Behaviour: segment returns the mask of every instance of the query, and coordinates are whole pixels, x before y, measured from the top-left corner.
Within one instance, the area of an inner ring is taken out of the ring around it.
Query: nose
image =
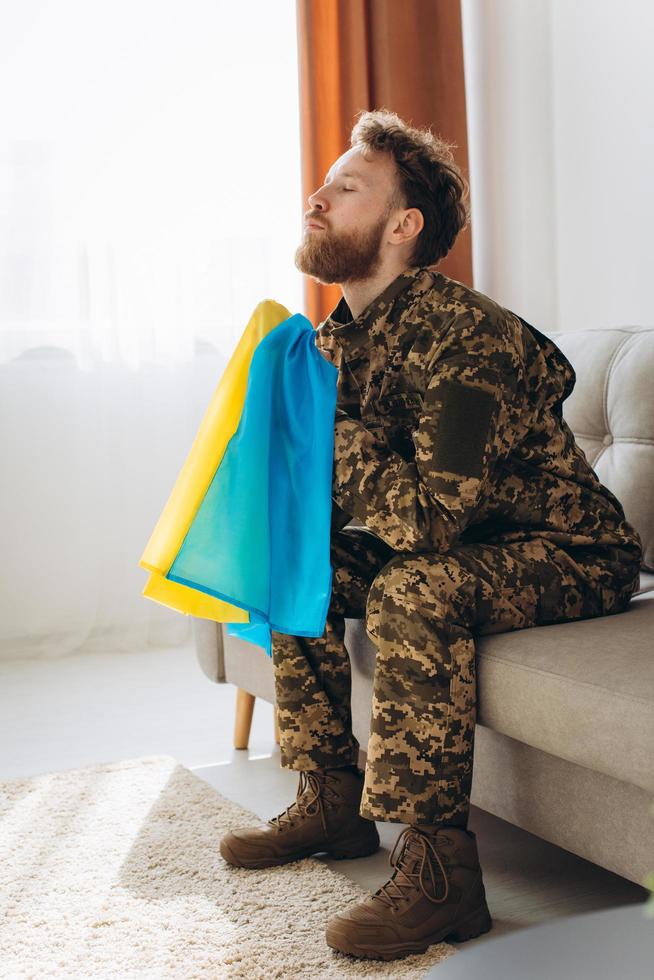
[[[321,189],[308,196],[308,204],[312,211],[316,211],[322,213],[325,209],[326,200],[321,193]]]

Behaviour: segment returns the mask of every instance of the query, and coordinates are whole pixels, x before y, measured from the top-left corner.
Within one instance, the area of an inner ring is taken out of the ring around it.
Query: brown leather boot
[[[447,939],[461,942],[489,931],[492,925],[480,869],[475,833],[462,828],[447,826],[428,832],[416,827],[408,827],[399,836],[390,858],[394,873],[385,885],[348,910],[333,917],[327,924],[326,937],[328,945],[341,952],[364,958],[390,960],[426,951],[429,946]]]
[[[264,868],[284,864],[324,851],[333,858],[354,858],[370,855],[379,848],[379,837],[375,823],[360,816],[359,809],[363,786],[363,771],[343,768],[301,772],[296,799],[286,810],[263,825],[229,832],[220,842],[220,853],[227,862],[237,867]]]

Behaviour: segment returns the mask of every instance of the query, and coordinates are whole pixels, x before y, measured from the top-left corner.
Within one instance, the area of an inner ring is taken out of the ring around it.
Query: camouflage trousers
[[[324,635],[319,638],[298,637],[272,631],[272,647],[282,766],[297,770],[339,767],[357,762],[359,745],[352,733],[350,706],[351,677],[349,656],[344,642],[345,618],[365,618],[366,630],[376,647],[371,724],[360,813],[368,819],[411,823],[447,823],[468,825],[477,704],[475,635],[524,629],[532,626],[588,618],[623,611],[638,583],[638,568],[628,554],[586,551],[573,557],[545,538],[500,545],[468,542],[445,553],[399,553],[364,528],[350,526],[331,535],[332,593]]]

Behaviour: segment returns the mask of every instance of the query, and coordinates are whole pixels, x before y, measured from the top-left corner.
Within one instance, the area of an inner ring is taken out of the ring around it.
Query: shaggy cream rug
[[[358,886],[314,858],[263,871],[230,868],[219,856],[218,841],[229,828],[260,822],[254,815],[219,795],[211,786],[168,756],[152,756],[0,783],[0,890],[4,915],[0,925],[0,971],[3,978],[169,978],[240,978],[252,980],[275,978],[424,977],[430,966],[452,955],[456,948],[444,942],[432,947],[425,954],[389,963],[357,960],[331,950],[324,941],[325,920],[365,894]]]

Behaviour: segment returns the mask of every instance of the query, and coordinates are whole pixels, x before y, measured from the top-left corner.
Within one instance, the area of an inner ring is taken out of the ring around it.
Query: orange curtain
[[[453,156],[469,180],[460,0],[296,0],[300,98],[300,131],[302,151],[302,216],[309,208],[306,198],[323,184],[324,175],[337,158],[350,147],[349,137],[358,111],[385,108],[395,112],[413,127],[430,127],[433,133],[456,145]],[[315,326],[325,319],[343,296],[339,284],[322,285],[305,275],[305,314]],[[437,265],[440,272],[472,286],[472,265],[470,227],[460,233],[450,253]]]

